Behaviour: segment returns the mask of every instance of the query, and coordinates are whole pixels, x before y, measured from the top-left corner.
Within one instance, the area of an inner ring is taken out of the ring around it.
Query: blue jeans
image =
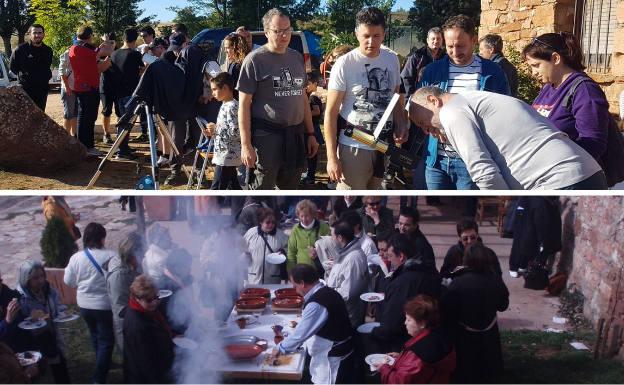
[[[438,155],[435,163],[433,167],[427,165],[425,173],[427,188],[430,190],[478,190],[477,186],[472,180],[468,172],[465,164],[461,158],[454,158]]]
[[[425,173],[425,165],[426,163],[424,157],[418,161],[415,169],[412,170],[412,186],[414,190],[427,190],[427,187]]]
[[[106,383],[106,379],[111,363],[114,344],[114,339],[113,316],[111,310],[96,310],[80,308],[80,313],[87,325],[90,333],[93,346],[96,353],[96,362],[95,371],[92,378],[93,382],[102,384]]]

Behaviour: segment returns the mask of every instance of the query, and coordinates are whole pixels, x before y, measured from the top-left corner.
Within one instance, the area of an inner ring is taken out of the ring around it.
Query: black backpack
[[[624,180],[624,138],[617,127],[617,123],[612,115],[609,115],[607,143],[607,147],[599,162],[605,173],[608,186],[611,187]],[[572,100],[577,89],[580,84],[586,81],[594,81],[586,76],[580,76],[573,80],[569,90],[562,100],[562,106],[566,109],[571,112],[571,108]]]

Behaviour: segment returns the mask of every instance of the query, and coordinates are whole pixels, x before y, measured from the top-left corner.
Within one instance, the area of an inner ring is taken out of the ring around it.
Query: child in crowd
[[[240,190],[241,188],[237,178],[237,167],[242,164],[241,157],[241,142],[238,124],[238,101],[233,97],[234,85],[232,76],[227,73],[223,72],[212,78],[210,82],[211,88],[214,98],[222,103],[218,114],[216,123],[210,122],[204,131],[207,136],[214,136],[214,152],[213,163],[215,166],[213,182],[210,189],[216,190],[235,189]]]
[[[307,84],[306,91],[309,101],[312,114],[312,120],[314,128],[314,132],[317,142],[322,146],[325,142],[320,127],[320,123],[323,107],[321,99],[315,94],[317,90],[320,79],[320,75],[317,71],[307,72]],[[318,160],[318,151],[315,156],[307,159],[307,173],[303,181],[305,185],[315,185],[315,177]]]

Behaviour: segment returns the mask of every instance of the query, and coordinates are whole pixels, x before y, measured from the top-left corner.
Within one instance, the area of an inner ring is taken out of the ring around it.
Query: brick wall
[[[574,24],[574,16],[575,0],[481,0],[482,13],[479,33],[480,37],[489,33],[493,33],[501,35],[506,44],[511,44],[520,51],[529,43],[532,38],[542,34],[551,32],[572,31]],[[615,46],[612,58],[610,73],[602,74],[589,73],[602,87],[610,104],[610,111],[614,114],[619,114],[619,95],[624,89],[624,0],[615,0],[619,2],[616,16],[618,20],[618,27],[614,35]]]
[[[600,354],[604,356],[617,355],[624,360],[624,348],[622,336],[624,329],[624,197],[620,196],[602,197],[562,197],[564,225],[564,247],[562,258],[569,263],[562,263],[571,269],[567,287],[579,289],[585,298],[584,313],[597,329],[601,319],[604,319],[604,331],[601,336],[602,342],[599,348]]]

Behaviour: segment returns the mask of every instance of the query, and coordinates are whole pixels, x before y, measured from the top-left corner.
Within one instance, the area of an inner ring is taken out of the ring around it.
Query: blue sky
[[[141,4],[141,8],[145,10],[144,15],[149,15],[154,14],[157,16],[156,19],[162,21],[170,21],[176,15],[165,8],[169,7],[173,5],[180,7],[184,6],[188,3],[184,0],[143,0]],[[405,9],[409,9],[413,3],[413,0],[397,0],[395,5],[395,9],[403,7]]]

